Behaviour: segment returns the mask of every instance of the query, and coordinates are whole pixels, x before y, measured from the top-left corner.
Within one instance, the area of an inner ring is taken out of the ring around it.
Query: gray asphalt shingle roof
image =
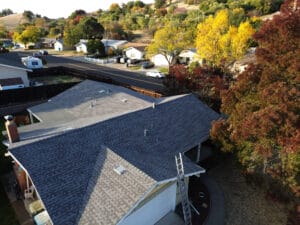
[[[142,194],[157,182],[176,178],[176,169],[174,157],[176,153],[185,151],[190,149],[208,137],[211,121],[219,118],[218,114],[214,112],[192,95],[168,98],[157,101],[156,107],[149,106],[124,114],[76,129],[71,130],[41,139],[35,142],[21,142],[10,149],[15,158],[26,168],[47,210],[55,225],[65,224],[64,225],[90,222],[90,224],[114,224],[122,218],[142,196]],[[185,169],[186,173],[197,173],[205,171],[184,157]],[[118,175],[111,169],[120,164],[127,170],[124,175]],[[145,137],[145,129],[148,129]]]

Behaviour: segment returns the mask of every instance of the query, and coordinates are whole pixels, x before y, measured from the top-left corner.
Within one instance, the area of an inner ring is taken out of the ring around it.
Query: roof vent
[[[149,130],[148,129],[144,129],[144,135],[145,137],[149,135]]]
[[[106,92],[104,89],[100,89],[102,90],[98,91],[98,93],[102,94]]]
[[[128,100],[124,98],[125,99],[120,100],[125,103],[128,101]]]
[[[152,104],[152,108],[155,109],[156,105],[156,103],[154,101]]]
[[[122,165],[118,165],[118,166],[114,168],[114,171],[119,175],[120,175],[124,174],[126,170]]]
[[[90,108],[94,108],[92,107],[96,106],[97,103],[95,99],[94,101],[91,101],[90,104]]]

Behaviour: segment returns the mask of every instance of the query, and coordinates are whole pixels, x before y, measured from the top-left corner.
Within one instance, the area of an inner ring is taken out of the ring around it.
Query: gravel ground
[[[288,211],[288,205],[266,200],[265,195],[261,189],[252,185],[247,184],[245,178],[240,173],[233,160],[226,160],[224,164],[210,170],[208,174],[215,179],[224,191],[225,205],[225,225],[285,225],[287,221]]]

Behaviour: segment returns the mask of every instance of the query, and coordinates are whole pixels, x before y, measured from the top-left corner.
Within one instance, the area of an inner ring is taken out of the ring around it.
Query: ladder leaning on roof
[[[178,156],[175,155],[175,159],[177,170],[177,180],[181,197],[182,199],[182,206],[185,223],[185,225],[192,225],[191,218],[191,212],[189,200],[184,178],[184,170],[181,153],[180,152]]]

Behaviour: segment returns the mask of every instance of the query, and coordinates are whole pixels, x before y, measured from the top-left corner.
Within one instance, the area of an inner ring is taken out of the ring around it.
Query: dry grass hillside
[[[4,17],[0,17],[0,24],[4,25],[8,30],[13,30],[20,24],[27,22],[27,20],[23,17],[22,13],[18,13],[20,14],[12,14]]]

